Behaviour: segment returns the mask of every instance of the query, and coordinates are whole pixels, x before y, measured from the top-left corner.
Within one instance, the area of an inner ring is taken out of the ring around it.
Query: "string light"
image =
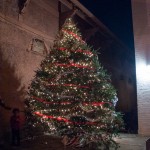
[[[101,141],[102,135],[107,131],[106,135],[111,136],[112,133],[109,133],[109,128],[113,129],[115,132],[119,125],[115,125],[115,122],[119,122],[116,114],[113,104],[113,99],[116,94],[115,90],[113,88],[109,82],[110,80],[106,73],[103,69],[99,63],[97,55],[82,39],[81,35],[71,20],[68,20],[58,36],[54,42],[53,48],[51,49],[50,53],[41,64],[41,69],[38,70],[35,79],[32,81],[29,93],[30,96],[29,101],[29,105],[32,110],[34,117],[37,117],[37,122],[31,123],[35,127],[41,123],[41,122],[48,127],[48,131],[52,133],[58,133],[62,132],[62,127],[68,129],[72,130],[73,129],[77,131],[81,128],[85,132],[87,137],[91,140],[97,140]],[[99,139],[95,136],[98,134]]]

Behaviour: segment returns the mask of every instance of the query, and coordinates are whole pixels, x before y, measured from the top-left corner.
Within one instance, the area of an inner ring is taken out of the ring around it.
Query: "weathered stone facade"
[[[150,62],[150,1],[148,0],[132,0],[132,7],[133,21],[134,35],[135,49],[136,63],[136,67],[137,87],[137,93],[138,113],[138,120],[139,128],[138,130],[139,134],[146,135],[150,135],[150,77],[149,75],[150,71],[150,66],[149,68]]]
[[[33,0],[29,2],[25,9],[23,13],[19,15],[18,10],[18,0],[2,0],[0,3],[0,35],[1,33],[0,40],[0,94],[3,99],[7,105],[13,108],[18,107],[22,110],[24,110],[24,97],[27,92],[27,88],[32,80],[39,65],[44,56],[40,54],[32,52],[30,48],[31,43],[33,38],[36,38],[44,41],[48,51],[53,41],[54,37],[58,30],[58,10],[57,12],[58,1],[54,0],[48,1],[50,0]],[[0,107],[1,118],[4,122],[0,121],[3,125],[8,131],[9,123],[9,117],[11,112]]]
[[[52,45],[54,39],[57,32],[59,28],[59,24],[62,24],[66,17],[73,16],[74,14],[74,19],[78,26],[81,30],[84,39],[95,48],[100,48],[100,60],[104,66],[112,76],[113,83],[117,90],[119,101],[117,107],[117,109],[123,112],[131,113],[136,107],[135,75],[134,64],[134,60],[129,51],[105,26],[92,15],[82,6],[82,11],[80,10],[75,14],[72,10],[73,6],[70,1],[64,0],[26,0],[25,7],[21,7],[19,3],[18,5],[19,0],[1,0],[0,3],[0,70],[0,94],[4,100],[6,104],[13,108],[18,106],[22,111],[24,108],[24,99],[26,94],[27,88],[31,82],[35,74],[35,72],[39,66],[42,59],[44,58],[45,54],[40,53],[32,51],[33,39],[38,39],[44,42],[46,49],[47,53],[48,53],[50,45]],[[3,121],[3,125],[8,131],[9,123],[9,117],[11,113],[10,111],[0,108],[0,114]],[[77,2],[77,10],[80,5],[79,6]],[[25,0],[20,1],[25,2]]]

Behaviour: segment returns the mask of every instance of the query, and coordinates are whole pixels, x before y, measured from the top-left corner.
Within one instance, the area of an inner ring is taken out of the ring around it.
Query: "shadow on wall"
[[[15,73],[15,67],[10,64],[8,60],[4,59],[3,52],[2,54],[3,50],[0,46],[0,95],[2,98],[2,99],[7,106],[11,107],[11,109],[16,108],[16,107],[20,109],[21,110],[23,110],[24,106],[23,98],[25,94],[25,87],[21,87],[21,79],[18,78]],[[0,108],[0,134],[6,133],[9,132],[9,121],[11,113],[11,110],[7,110],[1,107]]]

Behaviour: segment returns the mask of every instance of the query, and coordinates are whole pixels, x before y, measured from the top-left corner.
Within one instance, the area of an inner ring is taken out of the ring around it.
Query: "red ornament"
[[[82,40],[79,36],[72,32],[67,30],[62,30],[62,31],[67,33],[71,35],[82,42],[83,43],[84,43],[86,42]]]
[[[49,119],[54,119],[59,121],[63,121],[71,124],[82,125],[82,124],[85,125],[92,125],[97,123],[92,122],[88,122],[84,123],[86,122],[83,123],[79,122],[81,123],[76,122],[72,122],[69,120],[65,118],[61,117],[57,117],[41,114],[43,113],[38,112],[34,112],[34,114],[39,116],[40,117],[46,118]]]
[[[73,67],[82,68],[86,68],[91,70],[95,70],[94,69],[87,66],[80,65],[75,63],[65,64],[55,63],[54,65],[60,66],[63,67]]]
[[[93,55],[93,53],[87,50],[77,49],[79,50],[75,50],[74,52],[78,52],[83,53],[89,55]],[[67,50],[68,52],[68,49],[63,47],[60,47],[59,50],[63,51]]]

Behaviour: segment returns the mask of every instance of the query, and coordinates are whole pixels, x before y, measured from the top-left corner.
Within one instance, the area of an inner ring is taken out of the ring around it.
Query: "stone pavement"
[[[136,134],[120,134],[120,137],[115,139],[120,145],[120,146],[119,150],[146,150],[146,142],[149,137],[146,137],[140,136]]]
[[[66,148],[65,149],[63,145],[60,141],[62,140],[60,138],[56,137],[42,136],[44,137],[39,137],[31,140],[25,141],[22,142],[20,147],[16,148],[15,147],[11,147],[9,146],[1,150],[76,150],[74,149],[69,148],[71,147]],[[120,134],[120,137],[116,138],[115,137],[116,142],[120,144],[120,148],[117,150],[146,150],[146,141],[148,138],[149,137],[144,137],[134,134]],[[85,149],[75,149],[78,150],[90,150],[87,148],[83,148]]]

